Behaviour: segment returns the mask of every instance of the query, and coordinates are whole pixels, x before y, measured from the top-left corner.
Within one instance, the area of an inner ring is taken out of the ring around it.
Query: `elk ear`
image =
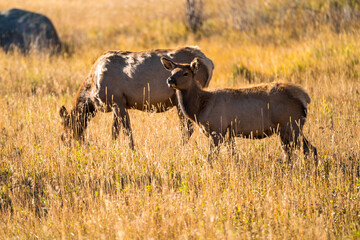
[[[69,115],[69,114],[65,106],[62,106],[60,109],[59,113],[60,115],[62,124],[66,126],[67,124],[68,126],[70,116]]]
[[[161,59],[160,59],[162,63],[162,64],[166,70],[171,71],[176,67],[176,64],[172,61],[169,59],[165,57],[161,57]]]
[[[194,60],[190,63],[190,67],[194,75],[195,74],[196,74],[199,68],[200,62],[198,58],[194,58]]]

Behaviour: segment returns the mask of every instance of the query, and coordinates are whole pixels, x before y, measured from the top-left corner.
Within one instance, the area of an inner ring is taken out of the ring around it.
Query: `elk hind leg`
[[[291,143],[287,137],[281,136],[281,138],[282,148],[285,154],[285,158],[287,163],[290,163],[291,161],[291,159],[293,148],[291,145]]]
[[[299,129],[295,129],[292,127],[286,127],[286,128],[281,131],[280,130],[280,135],[282,146],[283,149],[285,153],[286,161],[289,163],[291,163],[291,158],[294,148],[300,147],[299,146],[298,142],[299,134]]]
[[[318,159],[316,146],[315,148],[303,135],[303,152],[305,156],[308,156],[312,154],[312,155],[314,158],[316,168],[318,165]]]

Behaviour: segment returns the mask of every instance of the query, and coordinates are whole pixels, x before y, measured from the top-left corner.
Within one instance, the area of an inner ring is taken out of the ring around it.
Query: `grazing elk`
[[[238,89],[221,89],[213,91],[202,90],[195,80],[198,76],[198,71],[203,64],[202,60],[196,58],[189,64],[176,63],[166,57],[162,57],[161,61],[164,67],[171,72],[171,76],[167,79],[167,83],[170,88],[176,89],[176,93],[181,109],[186,117],[197,123],[205,134],[211,137],[209,160],[214,152],[218,152],[218,144],[224,140],[224,136],[228,134],[230,139],[230,143],[233,144],[233,137],[238,136],[250,138],[265,138],[277,132],[280,136],[283,147],[289,162],[292,148],[300,146],[299,141],[299,136],[302,136],[303,148],[304,154],[308,155],[310,151],[314,154],[315,164],[317,165],[317,149],[309,143],[302,133],[303,126],[305,122],[307,111],[307,104],[310,103],[310,98],[306,92],[301,88],[293,84],[284,82],[278,82],[266,83]]]
[[[198,47],[187,47],[176,49],[162,49],[138,52],[120,51],[108,51],[98,58],[93,65],[89,74],[78,90],[73,109],[69,113],[63,105],[60,110],[60,114],[65,131],[61,136],[64,142],[69,136],[82,141],[84,132],[90,119],[95,116],[97,111],[108,112],[112,111],[114,114],[114,119],[112,131],[113,139],[117,138],[121,126],[128,137],[130,148],[134,149],[132,133],[128,111],[130,108],[144,111],[163,112],[174,106],[178,106],[175,91],[167,87],[166,80],[171,74],[162,67],[160,58],[164,56],[177,62],[188,63],[196,57],[202,60],[204,64],[199,68],[197,76],[199,86],[207,87],[211,78],[214,66],[211,60],[205,56]],[[182,120],[183,138],[184,142],[190,137],[193,131],[192,123],[184,117],[178,107],[179,117]]]

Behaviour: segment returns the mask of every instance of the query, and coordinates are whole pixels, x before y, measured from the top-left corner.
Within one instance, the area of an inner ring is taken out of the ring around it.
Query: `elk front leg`
[[[190,120],[185,117],[179,106],[177,106],[178,115],[180,119],[180,124],[182,135],[182,143],[183,145],[187,143],[189,140],[194,131],[194,123]]]
[[[116,104],[114,104],[112,108],[114,113],[114,119],[112,131],[112,136],[115,141],[119,135],[120,127],[124,128],[123,129],[123,131],[128,140],[129,146],[133,151],[134,149],[134,145],[130,120],[129,114],[125,108]]]
[[[219,135],[213,132],[213,133],[210,134],[209,145],[210,143],[209,152],[207,156],[207,159],[209,163],[211,163],[213,158],[217,156],[219,152],[220,147],[219,144],[221,143],[222,139]]]

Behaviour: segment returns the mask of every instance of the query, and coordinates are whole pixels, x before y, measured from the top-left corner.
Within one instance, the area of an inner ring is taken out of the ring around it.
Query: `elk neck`
[[[206,91],[202,90],[200,86],[194,81],[193,80],[191,87],[185,90],[176,90],[176,93],[180,107],[184,114],[189,118],[194,121],[197,121],[197,119],[202,110],[204,109],[206,100],[207,99],[206,94],[207,96]]]

